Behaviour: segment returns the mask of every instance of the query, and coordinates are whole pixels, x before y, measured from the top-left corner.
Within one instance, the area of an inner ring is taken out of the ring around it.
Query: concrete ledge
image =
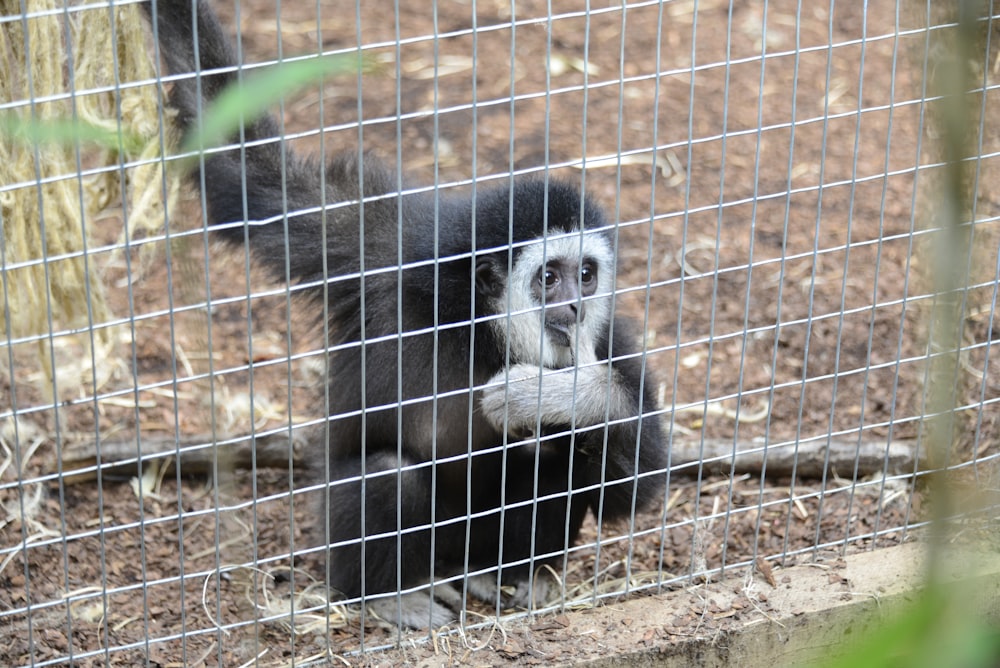
[[[919,596],[924,580],[926,544],[912,543],[786,568],[763,565],[766,572],[741,570],[722,580],[653,595],[637,595],[625,601],[609,601],[599,607],[523,620],[501,620],[499,625],[468,632],[461,641],[450,635],[436,635],[431,643],[404,643],[398,648],[368,655],[366,665],[413,665],[423,668],[459,665],[492,666],[548,666],[705,668],[802,666],[839,657],[857,648],[867,639],[866,630],[890,620]],[[949,547],[947,563],[948,587],[955,587],[962,613],[1000,623],[1000,549]]]
[[[869,627],[888,619],[916,597],[923,580],[923,556],[927,547],[913,543],[848,556],[822,565],[805,565],[773,570],[774,587],[759,574],[731,579],[652,597],[641,598],[569,615],[566,631],[581,638],[589,636],[603,638],[603,655],[589,655],[578,642],[575,654],[565,665],[610,666],[770,666],[799,665],[843,655],[863,640]],[[987,618],[1000,620],[1000,553],[955,550],[948,562],[949,576],[963,590],[963,600]]]

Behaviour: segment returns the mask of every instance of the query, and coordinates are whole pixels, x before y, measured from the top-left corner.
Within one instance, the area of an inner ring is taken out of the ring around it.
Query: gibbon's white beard
[[[596,361],[595,347],[598,333],[610,322],[615,273],[614,256],[606,238],[597,232],[574,231],[562,234],[558,232],[547,238],[520,248],[511,272],[506,293],[498,300],[497,311],[502,313],[509,309],[509,317],[494,319],[493,326],[500,339],[508,341],[512,363],[533,364],[552,369],[564,368]],[[598,267],[598,288],[593,296],[584,298],[585,317],[569,329],[569,346],[559,343],[544,327],[544,308],[534,297],[533,283],[537,280],[538,270],[542,265],[555,259],[574,260],[579,265],[585,257],[592,259]]]

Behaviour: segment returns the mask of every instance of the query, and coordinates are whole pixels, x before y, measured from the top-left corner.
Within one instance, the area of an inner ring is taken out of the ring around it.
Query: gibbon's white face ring
[[[614,257],[606,237],[601,232],[576,230],[568,233],[552,230],[552,236],[519,248],[508,282],[507,292],[498,300],[498,313],[510,308],[510,318],[498,318],[492,322],[498,336],[509,343],[512,361],[552,368],[564,368],[580,362],[580,357],[591,358],[597,334],[610,322],[615,271]],[[534,297],[533,282],[537,279],[539,267],[554,260],[560,260],[579,267],[585,259],[595,263],[598,269],[598,284],[594,295],[586,298],[586,317],[574,326],[569,334],[570,346],[561,345],[545,330],[543,305]],[[572,346],[579,346],[580,354],[575,354]]]

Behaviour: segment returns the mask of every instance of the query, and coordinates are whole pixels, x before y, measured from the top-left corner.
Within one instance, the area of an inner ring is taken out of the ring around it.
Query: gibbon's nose
[[[559,280],[546,290],[545,300],[547,304],[552,304],[552,310],[559,314],[555,317],[572,319],[570,323],[564,321],[564,324],[575,324],[584,314],[580,287],[575,280]]]
[[[560,305],[555,308],[560,311],[564,320],[564,324],[573,325],[583,321],[586,313],[585,302],[579,300],[578,294],[572,300]]]
[[[555,328],[567,332],[579,322],[583,320],[583,313],[582,309],[578,310],[578,306],[582,306],[575,303],[565,303],[550,307],[545,310],[545,325],[550,329]]]

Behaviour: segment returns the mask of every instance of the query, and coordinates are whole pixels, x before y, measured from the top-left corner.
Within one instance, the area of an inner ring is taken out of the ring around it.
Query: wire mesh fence
[[[770,580],[774,569],[920,540],[934,517],[927,481],[943,472],[967,532],[994,534],[1000,433],[998,377],[1000,199],[993,190],[1000,137],[990,113],[998,61],[992,7],[975,3],[967,20],[933,3],[627,2],[588,7],[569,2],[209,2],[232,45],[232,63],[217,61],[211,26],[190,23],[191,2],[160,2],[187,15],[187,43],[161,14],[152,22],[139,3],[4,2],[0,20],[0,224],[0,611],[5,665],[280,665],[347,657],[412,641],[451,642],[486,662],[531,657],[502,630],[519,619],[588,607],[634,592],[664,592],[743,571]],[[220,78],[244,85],[232,131],[191,141],[193,118],[209,114]],[[555,271],[579,292],[550,292],[545,273]],[[551,302],[567,302],[574,316],[556,327]],[[746,608],[767,612],[767,598],[748,592]],[[665,624],[685,628],[684,614],[664,613]],[[186,58],[215,72],[178,71]],[[518,183],[540,184],[537,204]],[[259,105],[272,121],[249,119]]]

